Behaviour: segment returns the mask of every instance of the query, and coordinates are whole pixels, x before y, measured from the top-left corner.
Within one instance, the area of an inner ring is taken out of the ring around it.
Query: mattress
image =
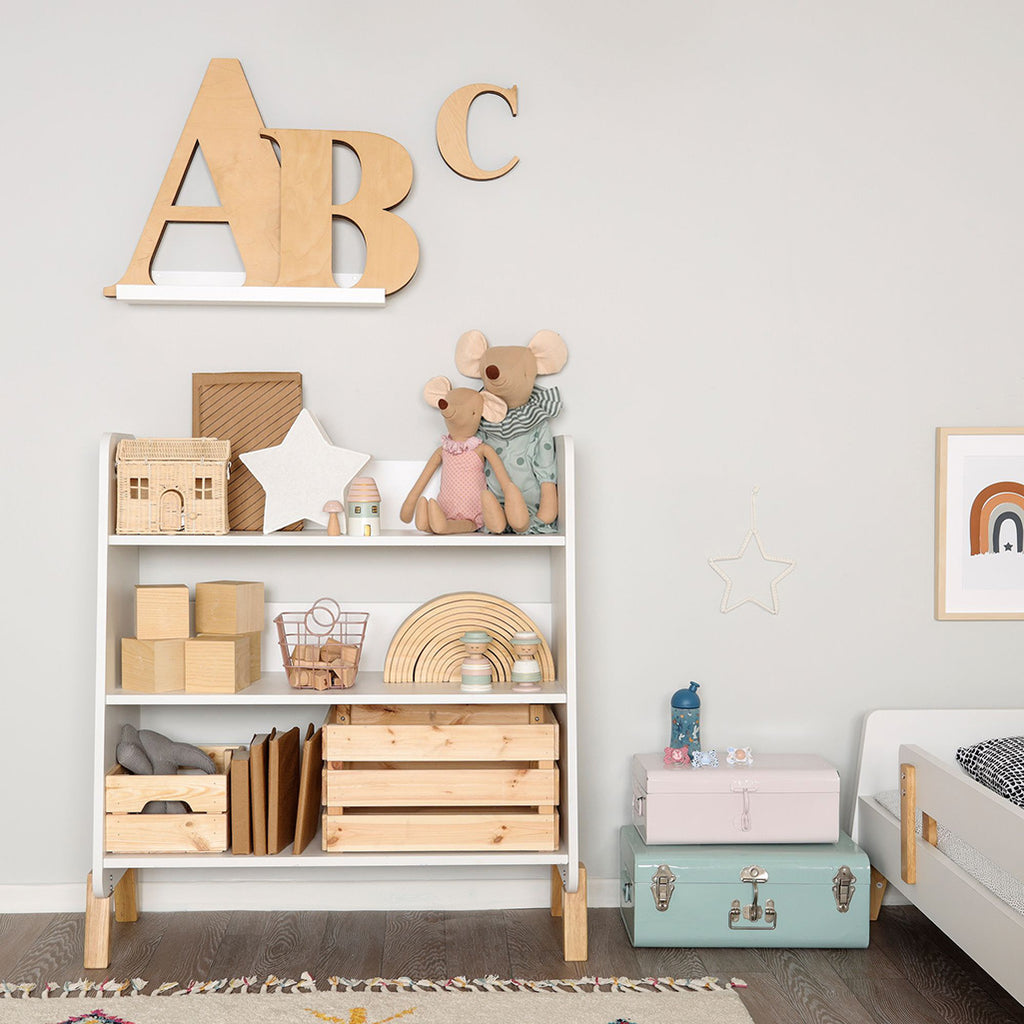
[[[938,822],[937,827],[937,849],[1017,913],[1024,916],[1024,881],[1014,877],[972,847],[967,842]],[[876,802],[899,821],[900,815],[900,795],[898,790],[888,790],[875,795]],[[916,831],[920,836],[922,829],[922,818],[919,810],[916,817]]]

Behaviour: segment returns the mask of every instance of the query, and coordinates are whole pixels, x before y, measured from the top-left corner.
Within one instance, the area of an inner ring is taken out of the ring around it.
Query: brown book
[[[250,756],[248,748],[240,747],[233,750],[229,767],[231,849],[233,854],[243,855],[252,853],[251,807],[250,778]]]
[[[322,788],[322,729],[315,730],[311,723],[308,728],[303,748],[293,853],[300,855],[316,834],[319,823]]]
[[[297,726],[286,732],[270,736],[268,752],[267,814],[267,854],[278,854],[294,840],[299,787],[300,749],[300,732]]]
[[[252,841],[253,853],[257,855],[267,855],[267,770],[269,741],[277,733],[275,728],[270,733],[256,734],[250,745],[250,784]]]

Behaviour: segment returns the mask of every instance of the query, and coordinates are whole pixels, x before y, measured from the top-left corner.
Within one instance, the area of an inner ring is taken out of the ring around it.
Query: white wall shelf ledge
[[[337,287],[245,286],[245,272],[226,271],[222,272],[152,271],[153,283],[147,285],[119,284],[114,288],[117,301],[138,304],[156,304],[294,306],[347,306],[382,307],[386,304],[384,288],[361,288],[355,285],[359,275],[334,275]]]

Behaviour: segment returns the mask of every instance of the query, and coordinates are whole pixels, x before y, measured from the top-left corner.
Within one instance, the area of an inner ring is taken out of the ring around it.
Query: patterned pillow
[[[1024,807],[1024,736],[1017,736],[986,740],[970,746],[958,748],[956,758],[965,771],[980,783],[1019,806]]]

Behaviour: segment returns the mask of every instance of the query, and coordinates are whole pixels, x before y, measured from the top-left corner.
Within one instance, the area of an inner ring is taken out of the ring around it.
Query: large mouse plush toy
[[[555,331],[547,330],[538,331],[526,346],[490,346],[481,331],[473,330],[461,335],[456,348],[456,364],[461,374],[481,380],[485,391],[502,399],[509,409],[506,417],[499,423],[481,422],[478,434],[494,449],[521,493],[530,513],[528,527],[513,532],[548,533],[557,530],[558,498],[554,444],[549,422],[561,409],[562,401],[557,387],[541,388],[535,384],[537,376],[555,373],[564,367],[568,355],[565,343]],[[490,491],[501,499],[503,491],[493,473],[487,472],[486,478]]]
[[[414,519],[418,529],[437,534],[462,533],[485,529],[492,533],[504,533],[507,526],[523,532],[529,525],[529,513],[523,500],[494,450],[477,435],[483,419],[497,424],[508,412],[504,401],[489,393],[466,388],[453,388],[447,377],[439,376],[428,381],[423,393],[426,401],[441,412],[448,432],[428,461],[401,508],[400,517],[404,523]],[[439,467],[441,471],[440,489],[436,500],[422,497],[423,489]],[[503,506],[488,488],[485,473],[497,479],[505,496]]]

